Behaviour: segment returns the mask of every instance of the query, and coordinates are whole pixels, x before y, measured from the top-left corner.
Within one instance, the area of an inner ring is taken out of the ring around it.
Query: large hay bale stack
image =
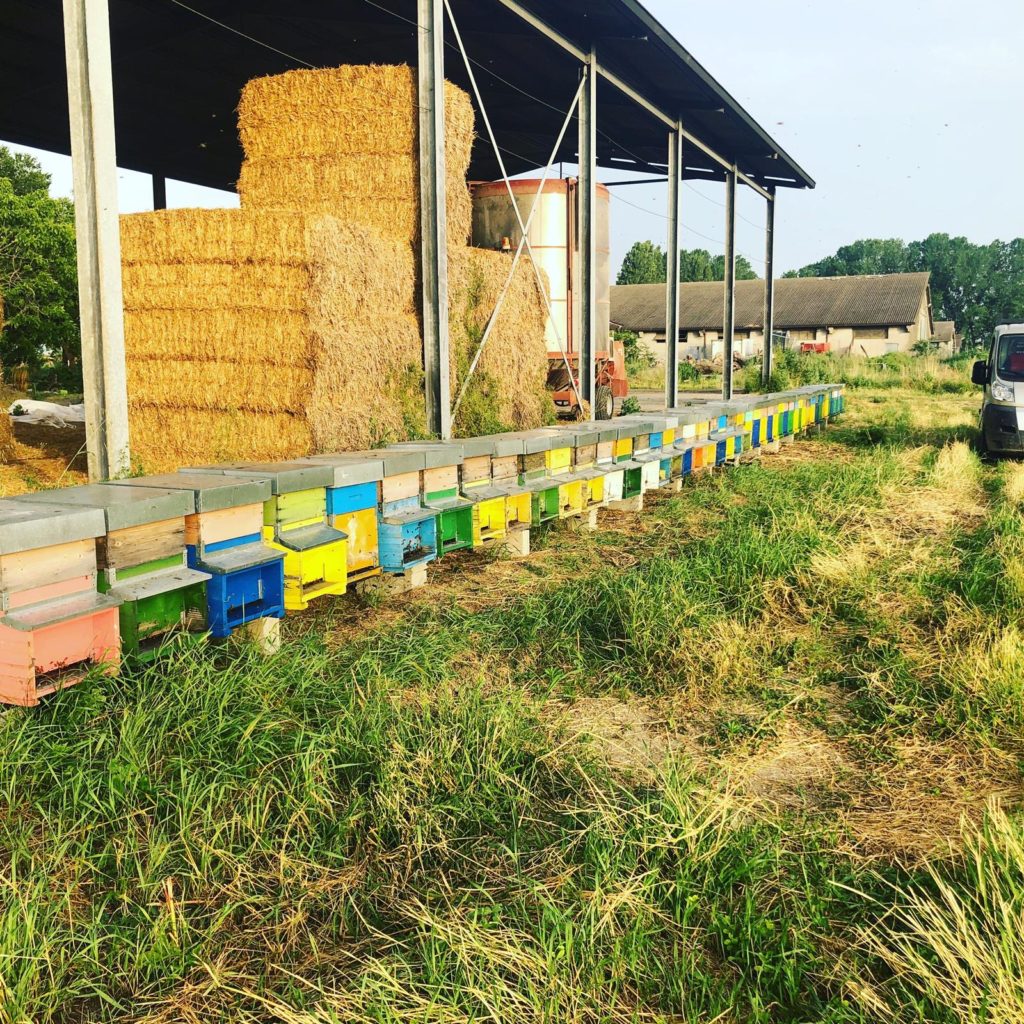
[[[390,237],[414,239],[419,233],[418,170],[418,118],[415,75],[409,66],[345,66],[331,69],[299,70],[252,80],[244,87],[238,110],[240,135],[245,157],[237,187],[243,206],[288,209],[327,214],[371,227]],[[474,136],[474,113],[468,95],[448,82],[445,89],[448,235],[463,246],[471,234],[471,202],[466,183]]]
[[[410,246],[335,219],[282,211],[172,210],[122,217],[122,244],[126,347],[133,450],[147,471],[158,471],[195,460],[284,459],[334,445],[358,424],[364,441],[375,423],[400,433],[403,415],[393,409],[391,385],[419,360],[420,334],[415,309],[414,268]],[[381,410],[366,407],[375,398]]]
[[[307,453],[362,448],[425,434],[422,352],[416,269],[418,257],[417,124],[412,71],[408,68],[370,67],[297,72],[255,81],[246,87],[240,107],[240,131],[247,156],[240,186],[242,210],[170,210],[122,217],[122,249],[132,449],[146,471],[155,472],[193,462],[288,458]],[[530,267],[522,263],[456,423],[462,434],[535,426],[549,418],[552,407],[545,390],[544,308]],[[449,177],[450,248],[449,257],[452,390],[455,395],[509,270],[508,256],[464,247],[472,210],[465,182],[473,139],[473,110],[464,92],[446,87]]]

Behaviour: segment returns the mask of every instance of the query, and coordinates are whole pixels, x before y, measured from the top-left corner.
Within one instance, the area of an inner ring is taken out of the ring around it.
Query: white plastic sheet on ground
[[[7,411],[11,416],[13,422],[38,424],[61,428],[85,422],[84,404],[64,405],[49,402],[21,399],[11,404]],[[16,409],[23,414],[14,415]]]

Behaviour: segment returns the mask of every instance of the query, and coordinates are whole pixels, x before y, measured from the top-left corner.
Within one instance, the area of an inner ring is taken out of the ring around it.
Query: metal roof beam
[[[497,0],[501,4],[582,63],[590,62],[591,55],[581,49],[544,21],[525,9],[515,0]],[[617,89],[650,114],[663,122],[669,129],[676,130],[679,125],[679,120],[666,113],[623,80],[601,64],[599,58],[596,63],[597,72]],[[684,139],[717,163],[728,172],[734,172],[738,178],[767,200],[771,194],[753,179],[738,169],[735,163],[725,158],[684,128],[679,128]]]

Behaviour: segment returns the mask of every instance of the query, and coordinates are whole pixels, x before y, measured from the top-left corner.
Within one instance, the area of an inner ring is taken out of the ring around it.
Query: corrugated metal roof
[[[915,322],[927,294],[930,274],[921,273],[820,278],[784,278],[775,282],[775,328],[779,330],[832,327],[906,326]],[[659,332],[664,330],[666,307],[665,284],[614,286],[611,290],[611,321],[629,330]],[[719,282],[683,283],[680,287],[680,329],[685,331],[720,330],[723,325],[723,284]],[[736,330],[760,329],[763,325],[764,281],[737,281],[736,300]]]
[[[329,67],[347,63],[414,64],[417,58],[417,6],[410,0],[188,0],[109,0],[118,166],[224,189],[233,189],[242,157],[235,127],[239,93],[247,80],[300,66]],[[585,53],[596,47],[602,65],[744,172],[769,186],[813,188],[813,180],[676,39],[635,0],[519,0],[522,7],[554,28]],[[545,166],[579,79],[580,63],[499,3],[451,0],[451,8],[471,58],[510,174]],[[58,0],[2,0],[0,10],[0,139],[62,153],[70,152],[62,5]],[[667,127],[602,79],[599,84],[597,157],[601,166],[664,173]],[[688,144],[684,177],[721,181],[725,172]],[[487,181],[500,175],[490,144],[481,140],[474,148],[470,178]],[[468,91],[468,76],[449,30],[445,74]],[[575,162],[578,144],[575,130],[568,132],[554,161]]]

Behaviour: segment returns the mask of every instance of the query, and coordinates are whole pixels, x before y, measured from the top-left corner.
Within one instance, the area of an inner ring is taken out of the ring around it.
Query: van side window
[[[1024,382],[1024,334],[1004,334],[999,339],[996,366],[996,375],[1004,381],[1015,382]]]

